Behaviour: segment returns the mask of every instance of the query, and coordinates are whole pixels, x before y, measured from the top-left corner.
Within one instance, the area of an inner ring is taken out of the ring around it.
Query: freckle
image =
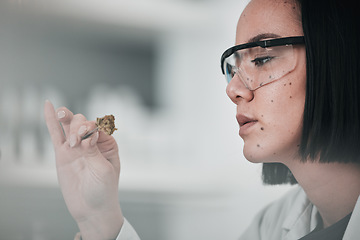
[[[293,9],[295,10],[296,8],[294,5]]]
[[[286,86],[286,84],[283,85]]]
[[[273,154],[274,155],[276,155],[275,151]]]
[[[264,117],[262,114],[261,117]]]
[[[258,145],[257,143],[257,147],[260,147],[259,143]]]
[[[263,126],[262,128],[261,126],[261,130],[264,130]]]
[[[289,85],[293,84],[291,83],[290,81]]]
[[[273,102],[273,100],[270,101]]]
[[[300,147],[300,145],[297,145],[297,147]]]
[[[292,96],[289,97],[292,98]]]
[[[272,78],[270,74],[269,77],[270,80]]]

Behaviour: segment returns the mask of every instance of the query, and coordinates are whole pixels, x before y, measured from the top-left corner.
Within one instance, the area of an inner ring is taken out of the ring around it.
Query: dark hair
[[[307,82],[306,87],[306,95],[303,119],[302,137],[299,152],[303,162],[318,160],[323,163],[336,162],[341,162],[345,163],[354,162],[360,163],[360,47],[360,26],[356,15],[358,10],[357,1],[335,0],[297,0],[301,7],[301,15],[304,34],[305,38]],[[278,163],[263,165],[263,182],[268,184],[297,183],[289,170],[285,165]]]

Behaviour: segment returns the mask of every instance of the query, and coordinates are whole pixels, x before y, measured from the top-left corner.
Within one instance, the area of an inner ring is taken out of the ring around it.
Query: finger
[[[74,115],[70,110],[65,107],[61,107],[56,110],[56,115],[58,120],[62,125],[64,131],[65,137],[66,139],[69,135],[70,127],[70,124],[72,120]]]
[[[79,128],[78,134],[81,139],[82,140],[83,140],[89,137],[93,134],[94,134],[97,129],[96,128],[95,121],[87,121],[86,123]],[[87,135],[89,136],[86,136]]]
[[[81,141],[81,149],[82,149],[85,156],[89,159],[96,162],[101,165],[101,161],[102,162],[104,158],[100,151],[99,150],[97,144],[97,142],[99,138],[99,132],[97,131],[88,138]]]
[[[102,153],[99,149],[98,145],[97,144],[99,139],[99,135],[101,135],[101,132],[97,132],[92,135],[92,136],[87,139],[86,139],[81,142],[81,148],[85,157],[86,157],[87,161],[92,167],[98,171],[105,173],[108,175],[112,172],[113,173],[117,174],[113,176],[119,177],[119,167],[114,166]]]
[[[80,141],[80,136],[79,131],[82,135],[83,134],[87,131],[87,121],[84,115],[80,114],[77,114],[72,117],[72,120],[70,124],[67,124],[68,128],[69,126],[69,131],[67,136],[66,138],[71,148],[77,146]],[[84,128],[85,125],[85,130]]]
[[[120,163],[118,150],[118,146],[113,136],[108,135],[101,131],[99,133],[99,138],[97,141],[97,145],[101,153],[115,168],[116,169],[120,170]]]
[[[63,132],[63,131],[56,116],[54,108],[51,102],[47,100],[45,101],[44,110],[44,115],[47,127],[51,138],[55,148],[59,145],[63,144],[65,142],[65,138]]]

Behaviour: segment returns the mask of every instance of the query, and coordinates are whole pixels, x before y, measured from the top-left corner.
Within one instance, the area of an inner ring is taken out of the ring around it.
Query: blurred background
[[[238,127],[235,117],[235,106],[225,94],[226,82],[220,71],[220,57],[223,51],[234,44],[236,23],[247,1],[231,0],[102,0],[16,0],[0,1],[0,240],[57,240],[72,239],[78,229],[66,208],[57,181],[53,150],[43,117],[43,104],[47,98],[57,107],[66,106],[75,113],[80,113],[93,120],[106,114],[115,115],[118,130],[114,134],[119,146],[122,166],[119,190],[120,202],[126,217],[144,240],[237,239],[249,224],[256,213],[267,204],[285,193],[290,186],[263,186],[261,182],[261,166],[247,162],[242,155],[242,141],[238,134]]]

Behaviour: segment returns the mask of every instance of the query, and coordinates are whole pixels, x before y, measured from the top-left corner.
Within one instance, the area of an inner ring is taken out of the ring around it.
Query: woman
[[[239,135],[244,139],[244,155],[251,162],[264,163],[263,172],[264,182],[269,184],[298,183],[299,187],[265,208],[257,216],[240,239],[357,239],[360,234],[360,200],[360,166],[359,162],[360,124],[359,47],[359,24],[355,16],[356,7],[344,6],[340,0],[321,1],[299,0],[252,0],[242,13],[237,25],[236,46],[225,51],[222,57],[222,70],[228,81],[227,94],[237,107],[237,117],[240,127]],[[55,112],[48,101],[45,105],[45,117],[55,148],[58,176],[65,200],[70,212],[78,224],[83,239],[138,239],[135,232],[123,217],[118,201],[117,190],[120,165],[116,143],[112,137],[96,133],[88,139],[80,141],[80,137],[93,128],[94,124],[81,115],[74,115],[64,107]],[[57,121],[62,123],[66,136],[65,138]]]
[[[242,239],[298,239],[309,234],[305,239],[341,239],[360,193],[359,134],[359,120],[360,100],[358,92],[359,88],[359,61],[356,57],[360,49],[355,43],[359,38],[358,27],[351,25],[356,15],[338,1],[300,1],[270,1],[252,0],[244,11],[238,23],[236,39],[237,44],[273,39],[259,44],[265,44],[269,48],[241,46],[234,47],[224,53],[222,60],[223,71],[230,81],[227,87],[227,92],[232,101],[237,105],[237,116],[240,126],[240,135],[244,141],[244,154],[248,161],[265,163],[263,170],[264,181],[271,184],[290,182],[298,182],[301,187],[266,208],[259,214]],[[345,235],[346,239],[355,239],[360,236],[358,230],[349,226],[360,221],[359,211],[353,215]]]

